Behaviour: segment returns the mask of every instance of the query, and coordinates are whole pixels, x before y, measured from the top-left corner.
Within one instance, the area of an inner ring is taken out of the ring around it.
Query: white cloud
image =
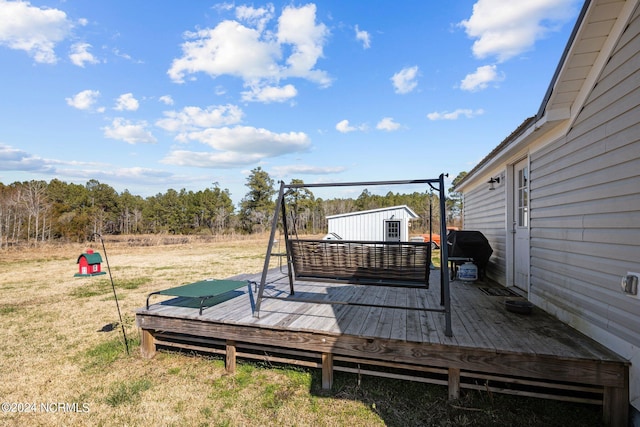
[[[275,133],[266,129],[247,126],[237,126],[233,127],[211,128],[189,133],[189,139],[199,141],[217,150],[237,152],[249,154],[256,154],[262,157],[272,157],[295,152],[305,151],[310,145],[309,137],[305,133],[301,132]]]
[[[181,141],[186,141],[188,132],[196,131],[207,128],[236,124],[242,120],[243,112],[240,108],[234,105],[228,104],[227,105],[209,106],[204,109],[199,107],[191,106],[186,107],[179,111],[167,111],[163,112],[164,118],[157,121],[155,125],[170,132],[178,133],[177,139]]]
[[[261,102],[265,103],[278,102],[284,102],[297,96],[297,90],[292,84],[288,84],[282,87],[275,86],[257,87],[252,87],[250,90],[242,92],[242,100],[249,102]]]
[[[356,131],[363,131],[367,130],[367,126],[366,124],[362,124],[357,126],[354,126],[350,125],[349,120],[345,119],[337,123],[335,129],[342,133],[346,133]]]
[[[62,177],[66,180],[82,180],[97,179],[102,182],[106,180],[113,182],[120,182],[127,186],[134,182],[140,184],[171,186],[181,185],[190,180],[197,180],[202,181],[202,177],[178,176],[166,171],[139,167],[123,168],[113,165],[95,162],[89,162],[71,161],[41,158],[25,151],[0,143],[0,171],[15,171],[39,174],[47,174],[58,178]]]
[[[0,143],[0,170],[5,171],[18,171],[41,172],[50,172],[54,169],[47,160],[40,158],[20,149],[15,148],[11,146]]]
[[[257,9],[243,6],[236,9],[236,16],[244,22],[226,20],[213,27],[185,33],[185,41],[182,45],[182,56],[173,60],[168,74],[174,82],[183,83],[186,77],[203,72],[213,78],[223,75],[230,75],[243,79],[245,86],[252,88],[263,88],[280,87],[279,81],[289,78],[302,78],[316,83],[323,87],[330,85],[331,81],[326,72],[315,68],[318,59],[322,57],[324,45],[329,32],[324,24],[316,22],[316,5],[310,4],[301,7],[287,6],[278,19],[276,27],[267,30],[266,26],[273,17],[273,7]],[[284,86],[288,92],[288,96],[291,92],[289,86]],[[266,95],[267,102],[274,100]]]
[[[485,89],[488,87],[489,83],[502,81],[505,77],[501,74],[498,74],[496,65],[479,66],[474,73],[469,74],[461,81],[460,86],[461,89],[467,91],[476,91]]]
[[[555,31],[575,15],[578,0],[522,0],[515,2],[510,2],[502,0],[478,0],[474,6],[472,15],[469,19],[461,21],[459,25],[465,28],[467,35],[475,40],[472,49],[475,56],[481,59],[492,56],[496,57],[498,61],[504,61],[532,48],[536,41],[544,37],[550,32]]]
[[[234,3],[225,1],[223,2],[217,3],[212,6],[212,10],[213,9],[219,12],[226,12],[230,11],[234,9]]]
[[[171,79],[176,82],[183,83],[186,75],[202,72],[208,74],[213,78],[225,74],[239,77],[247,81],[255,79],[276,78],[279,72],[279,67],[275,60],[280,56],[279,46],[275,42],[261,40],[261,34],[257,30],[246,27],[235,21],[223,21],[214,28],[200,30],[194,33],[186,33],[185,38],[189,39],[182,46],[183,56],[173,60],[172,65],[168,72]]]
[[[174,102],[173,98],[169,95],[164,95],[159,98],[159,101],[166,105],[173,105],[174,103]]]
[[[380,120],[376,126],[376,129],[381,130],[390,131],[394,131],[399,129],[401,125],[393,120],[394,119],[390,117],[386,117],[381,120]]]
[[[87,110],[91,109],[93,105],[97,102],[97,98],[100,96],[100,92],[96,90],[85,90],[78,93],[70,98],[65,98],[68,105],[81,110]]]
[[[73,64],[84,68],[86,63],[95,64],[99,62],[89,51],[92,46],[87,43],[76,43],[71,46],[71,52],[68,56]]]
[[[418,74],[418,66],[414,66],[412,67],[405,67],[400,71],[394,74],[391,78],[396,93],[400,94],[404,94],[408,93],[412,91],[417,87],[417,83],[416,79]]]
[[[168,178],[172,176],[170,172],[154,169],[138,167],[134,167],[130,168],[120,168],[114,169],[114,173],[119,179],[126,180],[133,180],[131,179],[139,180],[150,183],[157,183],[157,180],[163,178]]]
[[[139,107],[139,103],[137,99],[135,99],[132,93],[127,93],[119,96],[116,101],[116,105],[113,109],[120,111],[136,111]]]
[[[246,166],[254,164],[258,162],[263,158],[259,155],[247,155],[246,153],[228,152],[198,152],[183,150],[176,150],[170,152],[161,162],[167,164],[182,166],[198,167],[203,168],[232,168]]]
[[[469,109],[457,109],[452,112],[442,111],[444,112],[434,112],[427,114],[427,118],[432,121],[439,120],[456,120],[463,116],[467,118],[473,118],[480,115],[484,114],[484,110],[482,109],[473,110]]]
[[[51,8],[40,8],[32,6],[29,2],[0,0],[0,44],[12,49],[25,51],[38,63],[55,63],[57,59],[54,49],[56,44],[64,40],[70,33],[73,25],[67,18],[66,13],[60,10]]]
[[[145,143],[157,143],[156,139],[147,128],[148,124],[144,121],[134,123],[128,120],[121,118],[115,118],[110,126],[103,127],[104,135],[107,138],[125,141],[130,144]]]
[[[133,63],[139,64],[143,64],[144,62],[143,60],[135,59],[130,55],[126,53],[121,51],[117,48],[112,48],[112,53],[116,56],[132,62]]]
[[[368,31],[362,30],[359,29],[358,25],[356,25],[355,29],[356,39],[362,42],[364,50],[370,48],[371,42],[371,37]]]
[[[83,179],[96,179],[100,181],[106,180],[111,181],[121,182],[128,185],[134,182],[137,184],[152,184],[173,183],[178,182],[178,178],[169,172],[160,170],[140,167],[125,168],[117,167],[113,165],[105,164],[80,163],[71,168],[58,168],[55,175],[61,175]]]
[[[202,152],[183,150],[175,150],[171,152],[163,159],[163,163],[185,166],[193,166],[207,168],[227,168],[250,165],[261,161],[266,158],[279,156],[291,153],[306,151],[310,145],[309,137],[303,132],[275,133],[265,129],[252,127],[238,126],[234,127],[211,128],[200,131],[188,133],[188,138],[206,144],[216,151]]]
[[[289,166],[276,166],[272,168],[272,172],[276,175],[280,176],[295,175],[327,175],[339,173],[343,172],[348,168],[340,166],[329,167],[325,166],[299,165],[291,165]]]
[[[272,3],[265,6],[267,7],[257,8],[242,5],[237,7],[235,12],[238,20],[243,21],[256,28],[259,32],[263,31],[267,24],[274,16],[274,7]]]
[[[284,76],[295,77],[302,77],[326,87],[332,82],[324,71],[313,69],[317,61],[323,54],[323,48],[329,33],[327,27],[321,23],[316,25],[316,4],[308,4],[298,8],[291,6],[285,7],[278,21],[277,41],[281,44],[290,45],[292,53],[286,60],[288,68],[284,70]]]
[[[356,128],[349,125],[349,121],[346,119],[341,121],[336,124],[336,130],[337,130],[342,133],[346,133],[351,132],[356,130]]]

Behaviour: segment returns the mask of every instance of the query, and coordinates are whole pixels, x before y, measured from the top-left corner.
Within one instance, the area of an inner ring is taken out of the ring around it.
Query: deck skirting
[[[142,352],[145,357],[153,357],[157,349],[168,349],[218,355],[224,359],[227,372],[234,373],[237,358],[274,364],[285,364],[322,370],[322,389],[332,388],[334,371],[435,384],[448,387],[450,399],[457,399],[463,389],[608,406],[626,406],[619,397],[621,390],[618,386],[627,374],[627,367],[614,363],[602,363],[557,359],[533,355],[493,354],[475,349],[458,349],[413,343],[396,343],[377,340],[352,340],[348,346],[338,338],[329,336],[321,337],[300,336],[294,341],[282,339],[282,331],[264,334],[264,330],[257,331],[264,337],[257,339],[242,328],[233,332],[234,326],[221,325],[212,329],[214,337],[207,337],[199,328],[200,321],[189,327],[190,322],[181,320],[178,328],[171,328],[165,320],[142,315],[138,320],[142,327]],[[405,351],[389,350],[404,347]],[[195,329],[199,335],[190,335]],[[159,329],[147,329],[149,325]],[[291,347],[282,344],[287,342]]]

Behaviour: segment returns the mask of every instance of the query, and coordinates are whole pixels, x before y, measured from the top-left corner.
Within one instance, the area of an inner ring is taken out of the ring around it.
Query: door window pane
[[[398,221],[388,221],[386,222],[387,234],[387,240],[399,240],[400,238],[400,222]]]
[[[518,170],[518,227],[528,227],[528,207],[529,203],[528,178],[528,167]]]

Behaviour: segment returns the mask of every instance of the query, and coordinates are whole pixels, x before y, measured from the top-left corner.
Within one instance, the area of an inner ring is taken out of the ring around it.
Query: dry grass
[[[0,251],[0,321],[3,343],[0,355],[0,399],[30,413],[3,412],[0,416],[0,425],[98,425],[203,425],[226,426],[261,425],[367,426],[374,425],[511,425],[524,412],[531,420],[519,425],[564,425],[574,420],[586,419],[597,426],[598,409],[536,401],[525,405],[526,399],[504,400],[506,410],[484,396],[472,396],[454,405],[446,403],[446,388],[337,374],[335,391],[324,395],[318,388],[319,372],[289,368],[275,368],[240,362],[235,376],[226,376],[220,359],[161,352],[152,361],[139,357],[137,329],[134,324],[134,311],[144,303],[149,292],[210,277],[223,278],[262,269],[267,238],[223,240],[184,238],[169,241],[106,239],[107,252],[132,353],[126,356],[120,327],[102,333],[103,326],[119,321],[108,275],[89,278],[74,278],[77,256],[86,249],[86,245],[47,246],[16,251]],[[104,255],[100,244],[92,244],[93,249]]]

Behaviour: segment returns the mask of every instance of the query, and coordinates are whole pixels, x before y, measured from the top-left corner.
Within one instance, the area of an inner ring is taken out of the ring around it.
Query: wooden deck
[[[354,372],[448,385],[450,397],[456,398],[462,388],[538,397],[602,405],[604,422],[609,425],[626,425],[628,408],[628,361],[536,308],[531,315],[515,314],[504,310],[504,300],[512,297],[487,294],[480,288],[505,289],[487,282],[468,283],[452,281],[451,290],[453,337],[444,336],[444,314],[417,310],[305,303],[274,299],[263,300],[258,318],[253,315],[252,304],[257,294],[247,286],[236,291],[232,298],[204,309],[201,316],[197,305],[185,298],[151,301],[152,305],[138,310],[135,319],[142,332],[142,351],[144,356],[152,358],[158,347],[170,347],[217,353],[226,356],[227,371],[234,372],[237,357],[321,368],[323,388],[331,388],[334,371]],[[439,272],[432,273],[430,290],[299,281],[295,284],[296,298],[362,302],[415,308],[439,307]],[[286,297],[290,291],[286,275],[275,269],[269,272],[265,295]],[[259,275],[241,275],[233,279],[259,281]]]

